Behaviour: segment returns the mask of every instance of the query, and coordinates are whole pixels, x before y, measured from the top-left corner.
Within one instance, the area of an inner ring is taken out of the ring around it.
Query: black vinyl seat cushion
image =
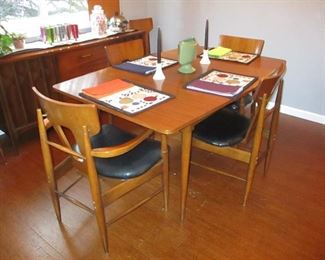
[[[250,121],[249,119],[235,111],[230,109],[224,108],[204,120],[195,126],[193,133],[194,137],[205,142],[213,145],[222,147],[235,145],[236,144],[243,140],[249,127]]]
[[[141,175],[149,169],[161,159],[161,147],[160,142],[149,139],[144,141],[135,148],[125,154],[111,158],[95,158],[96,169],[99,175],[114,178],[123,179],[127,179],[139,176]],[[107,147],[122,144],[134,138],[133,135],[118,128],[112,125],[103,125],[100,133],[91,138],[92,147],[94,148]]]

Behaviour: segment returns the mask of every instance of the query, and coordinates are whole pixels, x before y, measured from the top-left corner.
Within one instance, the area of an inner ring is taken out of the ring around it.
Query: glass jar
[[[91,30],[94,35],[97,36],[105,35],[107,30],[107,19],[104,13],[104,11],[100,5],[95,5],[93,9],[90,17],[91,23]]]

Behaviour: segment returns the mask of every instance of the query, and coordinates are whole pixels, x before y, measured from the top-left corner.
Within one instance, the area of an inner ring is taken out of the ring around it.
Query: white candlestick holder
[[[162,70],[162,65],[161,63],[157,63],[156,65],[156,69],[155,73],[153,77],[154,80],[164,80],[165,78],[165,76]]]
[[[203,52],[202,59],[201,57],[200,64],[210,64],[210,60],[208,54],[208,50],[204,49]]]

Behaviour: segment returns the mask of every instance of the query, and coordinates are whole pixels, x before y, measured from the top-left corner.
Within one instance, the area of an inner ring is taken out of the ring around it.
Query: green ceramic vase
[[[196,54],[197,43],[195,39],[194,38],[190,38],[180,41],[178,47],[178,54],[179,64],[181,65],[178,70],[180,72],[185,74],[189,74],[195,72],[195,68],[191,65],[194,59]]]

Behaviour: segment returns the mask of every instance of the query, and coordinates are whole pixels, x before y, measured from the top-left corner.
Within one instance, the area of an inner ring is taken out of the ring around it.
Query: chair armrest
[[[108,158],[118,156],[127,152],[133,149],[142,142],[150,136],[154,132],[151,130],[146,130],[146,131],[127,142],[119,145],[108,147],[104,147],[92,149],[91,154],[92,156],[100,158]]]

